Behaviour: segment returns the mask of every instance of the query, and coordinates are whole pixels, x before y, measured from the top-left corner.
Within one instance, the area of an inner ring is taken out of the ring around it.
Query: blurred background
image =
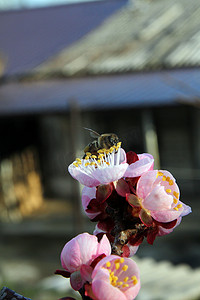
[[[200,202],[200,16],[200,0],[124,0],[85,1],[50,0],[0,0],[0,134],[1,138],[0,155],[0,283],[36,300],[52,300],[66,295],[65,291],[68,283],[53,275],[54,271],[60,267],[60,253],[65,243],[77,234],[86,231],[92,233],[95,225],[86,219],[82,210],[80,199],[81,186],[68,175],[67,166],[77,157],[81,157],[84,148],[92,139],[84,127],[90,128],[100,133],[114,132],[119,136],[125,151],[133,150],[138,153],[149,152],[155,157],[155,168],[168,169],[175,177],[180,188],[182,201],[191,206],[193,213],[184,218],[180,226],[169,236],[157,238],[153,247],[145,243],[140,246],[137,256],[141,264],[146,261],[145,270],[147,270],[150,262],[151,275],[157,272],[156,266],[168,261],[159,276],[168,278],[167,265],[174,270],[181,264],[187,267],[179,274],[195,274],[196,280],[200,281]],[[182,295],[167,298],[163,291],[155,295],[153,290],[148,291],[148,281],[141,300],[155,300],[173,299],[182,300],[200,299],[200,290],[196,290],[198,283],[194,281],[193,293],[186,298]],[[158,279],[154,279],[154,289],[158,290]],[[178,275],[178,280],[185,286],[185,281]],[[152,260],[156,270],[152,271]]]

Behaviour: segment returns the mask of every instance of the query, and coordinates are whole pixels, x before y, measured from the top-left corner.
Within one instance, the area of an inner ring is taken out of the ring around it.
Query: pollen
[[[78,167],[80,165],[76,162],[75,162],[72,164],[76,167]]]
[[[179,193],[175,191],[174,190],[173,194],[177,199],[179,197]]]
[[[128,265],[124,265],[122,268],[123,271],[127,271],[128,267]]]
[[[173,198],[173,203],[176,204],[178,203],[178,200],[175,198]]]
[[[115,263],[115,268],[117,271],[120,267],[120,263]]]
[[[178,211],[178,208],[176,207],[174,207],[174,210]]]
[[[134,285],[136,285],[138,281],[136,276],[132,276],[131,278],[133,282]]]
[[[123,281],[126,282],[130,279],[129,278],[128,276],[126,277],[125,277]]]
[[[163,176],[163,173],[159,171],[157,173],[157,178],[159,176]]]
[[[111,265],[110,261],[106,262],[106,267],[110,267]]]
[[[171,193],[171,189],[166,189],[167,194],[168,193]]]
[[[166,176],[164,175],[162,179],[164,181],[166,181]]]
[[[88,156],[91,156],[91,153],[90,152],[86,152],[87,157]]]
[[[177,208],[181,208],[182,206],[182,204],[178,204],[177,207]]]

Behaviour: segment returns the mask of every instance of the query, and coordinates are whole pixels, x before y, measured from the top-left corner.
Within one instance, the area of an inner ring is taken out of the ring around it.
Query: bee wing
[[[84,129],[88,130],[89,132],[90,130],[90,136],[94,138],[96,138],[100,137],[100,134],[91,129],[87,128],[84,127]]]

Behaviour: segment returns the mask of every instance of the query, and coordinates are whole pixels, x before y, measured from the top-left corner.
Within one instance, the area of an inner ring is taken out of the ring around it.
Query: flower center
[[[121,258],[111,261],[109,261],[102,267],[108,270],[110,274],[110,282],[112,285],[113,286],[118,288],[123,291],[127,290],[130,287],[136,285],[138,281],[136,276],[135,275],[131,276],[132,277],[127,276],[128,265],[124,263],[124,258]]]
[[[100,149],[97,151],[98,155],[93,155],[89,152],[86,152],[86,155],[84,159],[77,158],[73,165],[76,168],[78,168],[85,172],[85,173],[90,174],[97,168],[100,169],[111,167],[115,165],[119,165],[120,163],[120,154],[121,142],[117,142],[117,146],[113,146],[108,149]]]

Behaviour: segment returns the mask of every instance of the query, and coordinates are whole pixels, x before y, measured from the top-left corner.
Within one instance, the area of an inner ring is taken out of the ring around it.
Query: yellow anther
[[[115,286],[118,284],[114,281],[115,282],[111,282],[112,285]]]
[[[120,258],[120,263],[123,263],[124,262],[124,258]]]
[[[72,164],[76,167],[78,167],[80,165],[76,162],[75,162]]]
[[[130,279],[129,278],[128,276],[124,278],[123,281],[126,282]]]
[[[118,259],[115,260],[114,263],[119,263],[120,261],[119,257]]]
[[[98,162],[96,163],[99,163],[100,165],[101,161],[100,159],[96,161]]]
[[[106,262],[106,267],[110,267],[111,265],[110,261]]]
[[[166,181],[166,176],[164,175],[162,179],[164,181]]]
[[[116,277],[115,275],[113,278],[114,281],[117,281],[118,279],[117,275]]]
[[[135,275],[131,277],[131,280],[137,280],[137,277]]]
[[[129,284],[123,284],[122,287],[123,287],[126,288],[124,287],[129,287]]]
[[[105,163],[108,165],[110,165],[110,163],[108,162]]]
[[[128,265],[124,265],[122,268],[123,271],[126,271],[128,269]]]
[[[87,157],[88,156],[91,156],[91,153],[90,152],[86,152]]]
[[[110,147],[109,151],[110,151],[111,154],[114,150],[114,147]]]
[[[181,208],[182,206],[182,204],[178,204],[177,207],[177,208]]]
[[[81,163],[81,159],[80,158],[76,158],[76,161]]]
[[[115,268],[117,271],[120,267],[120,263],[115,263]]]
[[[167,194],[168,193],[171,193],[171,189],[166,189]]]
[[[88,160],[89,160],[89,156],[87,156],[83,159]]]
[[[95,155],[93,155],[90,157],[96,159],[98,157]]]
[[[174,191],[173,194],[177,199],[179,197],[179,193]]]
[[[133,284],[136,285],[138,282],[137,278],[133,280]]]
[[[173,183],[174,183],[172,179],[169,180],[169,185],[173,185]]]
[[[176,207],[174,207],[174,210],[178,211],[178,208]]]
[[[96,164],[95,162],[91,162],[90,165],[92,166]]]
[[[121,142],[118,142],[117,145],[119,148],[121,146]]]
[[[103,149],[99,149],[97,152],[97,153],[102,154],[103,154],[104,150],[103,152]]]
[[[86,167],[91,164],[88,162],[86,162],[85,164],[85,168]]]
[[[170,182],[168,181],[170,181],[170,177],[168,176],[166,179],[166,181]]]
[[[103,158],[104,156],[103,152],[102,154],[101,152],[98,156],[98,158]]]
[[[178,200],[175,198],[173,198],[173,203],[176,204],[178,203]]]
[[[114,276],[114,272],[111,272],[110,275],[112,278]]]
[[[157,176],[163,176],[163,173],[159,171],[157,172]]]
[[[123,284],[123,282],[119,281],[118,283],[117,281],[117,285],[119,285],[119,286]]]

